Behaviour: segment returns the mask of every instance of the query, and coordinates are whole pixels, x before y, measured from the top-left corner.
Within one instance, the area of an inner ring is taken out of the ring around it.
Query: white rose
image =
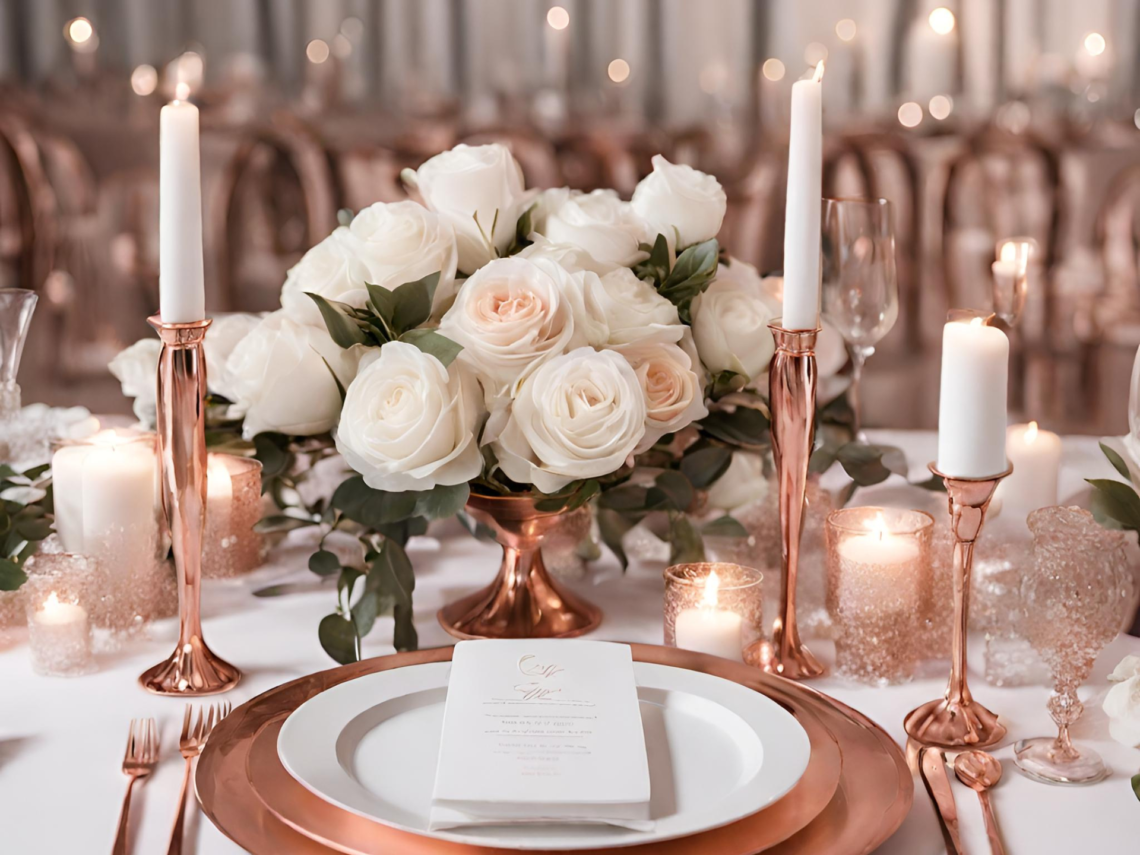
[[[842,336],[830,322],[821,318],[821,330],[817,338],[816,349],[817,372],[820,378],[829,378],[835,376],[846,364],[848,357],[846,347]],[[758,283],[761,295],[777,317],[782,313],[783,278],[779,276],[768,276],[760,280],[757,274]],[[731,269],[742,268],[740,281],[751,280],[751,276],[747,271],[748,267],[754,275],[755,268],[743,262],[732,260]]]
[[[1136,676],[1140,676],[1140,656],[1130,655],[1125,656],[1117,665],[1107,678],[1109,682],[1115,683],[1124,681]]]
[[[754,378],[767,371],[774,351],[774,340],[767,326],[774,314],[761,299],[739,288],[734,282],[719,278],[691,303],[692,329],[698,352],[703,363],[712,372],[732,371],[750,378]]]
[[[600,190],[568,199],[548,217],[543,235],[552,242],[579,246],[598,262],[625,267],[631,266],[645,258],[647,254],[639,248],[641,243],[654,243],[657,233],[628,203],[621,200],[614,190]]]
[[[517,253],[517,257],[532,259],[546,258],[553,261],[570,272],[590,271],[600,276],[619,268],[619,266],[611,263],[603,263],[596,260],[580,247],[570,244],[555,243],[536,233],[534,242]]]
[[[296,322],[282,309],[268,316],[237,345],[227,361],[226,367],[238,405],[245,413],[243,432],[247,439],[264,431],[276,431],[291,435],[311,435],[325,432],[335,426],[341,409],[340,394],[330,368],[345,387],[352,381],[364,348],[358,346],[345,350],[335,344],[324,329]]]
[[[428,490],[437,485],[457,485],[479,475],[483,461],[476,441],[480,414],[478,385],[468,370],[457,360],[448,369],[436,358],[407,343],[391,342],[368,354],[348,389],[336,434],[337,448],[351,468],[360,473],[371,488],[389,491]]]
[[[393,290],[403,284],[416,281],[439,271],[440,275],[432,307],[437,310],[449,304],[454,292],[457,255],[455,236],[451,226],[441,217],[413,201],[406,200],[393,203],[376,203],[360,211],[353,219],[349,229],[353,237],[358,238],[358,256],[367,269],[369,283]]]
[[[531,484],[544,493],[553,493],[575,480],[603,476],[618,470],[642,440],[645,432],[646,402],[636,375],[628,361],[616,352],[581,348],[548,361],[526,379],[513,403],[510,416],[499,438],[491,444],[504,473],[515,482]]]
[[[639,453],[649,448],[665,434],[675,432],[708,414],[704,402],[703,385],[697,362],[677,344],[654,341],[644,341],[616,348],[629,362],[633,368],[645,398],[646,408],[645,435],[634,452]]]
[[[1134,675],[1114,685],[1108,692],[1103,702],[1103,710],[1109,718],[1109,732],[1113,739],[1130,747],[1140,747],[1140,675]]]
[[[458,268],[467,273],[472,273],[509,247],[514,237],[518,218],[525,212],[533,196],[525,191],[522,170],[507,148],[500,144],[477,146],[461,144],[426,161],[416,172],[416,183],[427,207],[443,216],[454,229],[458,250]]]
[[[568,187],[550,188],[541,191],[534,197],[531,219],[532,231],[540,235],[544,234],[549,217],[559,209],[569,199],[583,195],[581,191],[572,189]]]
[[[526,259],[508,258],[491,261],[463,283],[452,306],[441,320],[440,333],[464,347],[458,358],[474,368],[489,400],[509,394],[525,376],[543,362],[585,341],[576,330],[573,301],[564,291],[556,265],[547,266]]]
[[[227,369],[227,362],[229,357],[240,342],[261,323],[262,316],[258,314],[242,313],[230,313],[215,316],[204,341],[204,347],[207,366],[207,380],[210,391],[234,402],[233,383]]]
[[[726,194],[716,178],[684,164],[672,164],[659,154],[652,158],[654,170],[637,185],[632,198],[632,207],[642,218],[656,227],[658,232],[668,235],[675,232],[678,250],[714,238],[720,230],[726,211]]]
[[[618,268],[595,280],[599,295],[598,300],[604,311],[610,331],[609,344],[619,345],[642,341],[678,342],[686,329],[680,322],[676,306],[663,296],[652,286],[641,280],[628,268]]]
[[[289,270],[281,295],[281,305],[295,321],[323,327],[323,321],[316,305],[307,294],[314,293],[330,300],[346,303],[356,308],[362,308],[368,299],[366,284],[369,278],[369,272],[361,257],[361,245],[348,228],[343,226],[337,228],[326,238],[306,252],[300,261]]]
[[[708,488],[708,500],[711,507],[728,512],[760,502],[767,498],[769,487],[768,480],[764,473],[764,462],[761,455],[743,451],[735,451],[728,469]]]
[[[162,345],[158,338],[145,338],[126,348],[114,356],[108,365],[110,372],[120,381],[123,395],[133,399],[133,413],[139,421],[149,425],[154,425],[156,420],[157,370]]]

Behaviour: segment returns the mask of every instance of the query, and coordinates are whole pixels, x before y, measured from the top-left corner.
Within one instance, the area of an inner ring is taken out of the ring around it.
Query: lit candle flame
[[[1012,242],[1008,242],[1001,247],[1000,258],[1003,261],[1014,261],[1017,259],[1018,251],[1016,244]]]
[[[715,608],[718,604],[718,599],[719,579],[715,571],[712,571],[706,579],[702,602],[702,606],[708,608]]]
[[[882,541],[888,532],[888,528],[882,512],[879,512],[869,527],[869,533],[877,535],[878,540]]]
[[[969,326],[972,328],[980,328],[983,324],[983,319],[979,317],[974,317],[970,322]]]
[[[52,591],[44,604],[44,611],[49,611],[58,608],[61,604],[55,591]]]
[[[824,61],[820,60],[816,67],[812,78],[814,82],[820,82],[822,78],[824,71]]]
[[[1024,435],[1024,439],[1027,444],[1031,444],[1034,443],[1038,435],[1038,422],[1032,420],[1027,427]]]
[[[179,81],[176,86],[175,91],[175,101],[184,101],[190,96],[190,87],[188,83],[184,81]]]

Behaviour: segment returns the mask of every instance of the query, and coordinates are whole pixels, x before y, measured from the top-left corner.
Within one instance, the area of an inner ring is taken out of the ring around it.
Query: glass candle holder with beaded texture
[[[704,562],[674,565],[665,570],[664,623],[664,641],[666,645],[710,654],[743,662],[743,651],[761,638],[763,623],[762,573],[755,569],[731,563]]]

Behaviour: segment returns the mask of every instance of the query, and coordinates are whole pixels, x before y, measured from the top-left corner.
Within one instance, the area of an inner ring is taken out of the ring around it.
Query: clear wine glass
[[[1086,784],[1101,780],[1109,773],[1100,757],[1090,749],[1075,747],[1068,732],[1084,711],[1077,691],[1090,672],[1097,656],[1120,632],[1132,597],[1132,582],[1122,534],[1102,528],[1088,511],[1075,508],[1050,507],[1031,512],[1027,521],[1033,536],[1033,558],[1026,566],[1021,588],[1023,632],[1053,674],[1054,689],[1047,705],[1058,730],[1057,735],[1019,741],[1015,747],[1015,761],[1019,769],[1034,779],[1057,784]]]
[[[878,343],[891,329],[897,320],[899,303],[896,271],[894,226],[891,203],[884,199],[837,199],[823,199],[822,224],[822,309],[824,318],[839,332],[846,344],[852,363],[850,400],[854,416],[854,432],[859,437],[862,422],[860,386],[864,365]]]

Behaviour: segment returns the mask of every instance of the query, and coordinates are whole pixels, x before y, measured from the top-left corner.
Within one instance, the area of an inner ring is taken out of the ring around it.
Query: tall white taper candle
[[[784,281],[782,326],[787,329],[814,329],[818,326],[820,299],[820,276],[822,137],[821,81],[824,66],[821,60],[811,79],[797,81],[792,87],[791,118],[784,246]]]
[[[981,318],[949,321],[944,328],[941,377],[937,468],[945,475],[958,478],[989,478],[1003,473],[1007,468],[1006,448],[1007,386],[1009,347],[1008,337],[999,329],[985,324]]]
[[[160,128],[160,315],[165,323],[183,323],[199,321],[205,317],[199,139],[199,112],[196,106],[183,100],[188,94],[188,86],[179,83],[178,99],[161,109]]]

